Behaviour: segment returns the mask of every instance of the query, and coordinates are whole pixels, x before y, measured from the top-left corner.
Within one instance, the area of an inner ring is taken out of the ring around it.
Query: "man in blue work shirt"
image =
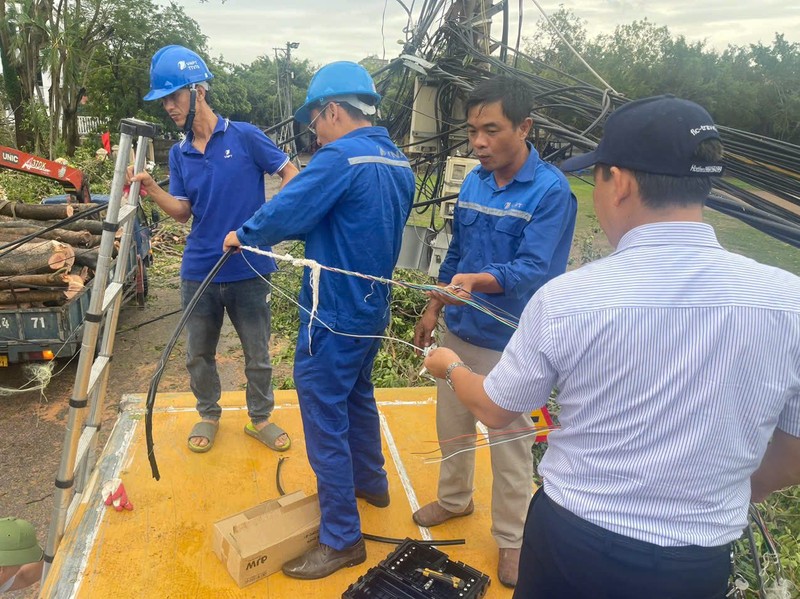
[[[295,355],[294,378],[300,404],[309,461],[316,474],[321,512],[320,545],[282,567],[286,575],[306,579],[322,578],[343,567],[365,562],[366,550],[361,533],[356,496],[379,508],[389,505],[388,481],[381,449],[379,418],[370,375],[389,316],[389,288],[362,278],[323,270],[319,279],[317,315],[311,316],[314,291],[306,268],[300,296],[301,323]],[[380,98],[366,69],[352,62],[335,62],[320,69],[310,83],[305,104],[296,112],[295,119],[309,125],[322,147],[296,179],[225,240],[224,248],[273,244],[284,239],[302,237],[305,241],[305,256],[322,265],[389,279],[399,255],[403,228],[410,212],[416,181],[407,159],[390,140],[384,127],[372,127],[370,119]]]
[[[184,309],[221,256],[220,243],[228,231],[243,222],[265,202],[264,173],[279,175],[284,186],[298,171],[265,134],[250,124],[224,119],[213,112],[208,103],[208,80],[213,78],[202,58],[186,47],[171,45],[157,51],[151,62],[151,89],[144,100],[160,100],[166,112],[186,134],[185,139],[170,149],[170,187],[167,193],[145,172],[134,175],[129,167],[129,181],[139,180],[143,188],[166,213],[182,223],[193,217],[191,231],[187,238],[181,266],[181,296]],[[221,385],[216,366],[216,350],[225,312],[230,317],[242,343],[247,381],[246,400],[250,421],[244,431],[276,451],[289,449],[290,439],[276,423],[268,421],[274,406],[268,345],[270,335],[269,274],[277,269],[274,261],[263,256],[251,256],[248,263],[240,256],[232,256],[215,277],[196,305],[186,324],[188,340],[186,362],[201,421],[196,423],[189,435],[188,448],[200,454],[212,449],[222,411],[218,403],[221,393]]]
[[[574,230],[577,203],[564,176],[556,168],[540,160],[536,150],[526,140],[532,126],[530,92],[521,82],[498,76],[478,84],[467,99],[467,129],[471,146],[481,164],[470,173],[462,185],[454,214],[452,239],[438,276],[439,282],[461,298],[492,303],[494,311],[519,317],[531,296],[545,283],[565,271]],[[491,446],[492,483],[492,533],[499,547],[498,578],[507,587],[516,584],[525,513],[532,494],[531,417],[524,413],[503,429],[489,431],[496,444]],[[465,437],[475,439],[476,418],[460,404],[451,388],[439,381],[437,393],[437,433],[445,461],[441,462],[437,500],[426,505],[412,515],[416,524],[433,527],[454,517],[470,515],[473,509],[474,452],[461,451]],[[486,374],[496,365],[514,329],[456,299],[442,294],[433,294],[415,332],[416,346],[429,347],[441,311],[444,305],[447,330],[442,345],[454,350],[473,371]]]

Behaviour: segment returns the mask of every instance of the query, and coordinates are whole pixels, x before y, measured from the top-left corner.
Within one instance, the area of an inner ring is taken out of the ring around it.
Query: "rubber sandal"
[[[271,422],[258,431],[252,423],[248,423],[244,428],[245,433],[258,440],[274,451],[281,452],[288,450],[291,446],[291,438],[285,446],[276,446],[275,441],[282,435],[287,433],[273,422]]]
[[[194,425],[189,435],[187,442],[189,450],[196,453],[204,453],[210,450],[213,446],[216,434],[218,430],[218,423],[213,423],[205,421],[200,421]],[[201,437],[207,439],[208,443],[204,446],[200,446],[191,442],[192,437]]]

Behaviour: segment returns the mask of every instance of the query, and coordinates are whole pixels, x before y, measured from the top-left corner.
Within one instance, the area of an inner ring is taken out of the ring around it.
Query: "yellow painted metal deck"
[[[335,598],[391,552],[394,546],[367,541],[367,563],[340,571],[321,581],[298,581],[277,573],[240,590],[212,551],[212,528],[215,521],[278,496],[275,473],[279,456],[289,457],[282,467],[281,480],[286,492],[302,489],[308,494],[316,492],[315,478],[306,457],[299,409],[294,391],[278,391],[273,417],[292,437],[292,449],[282,454],[275,453],[242,432],[247,420],[243,392],[225,393],[221,402],[224,410],[214,448],[207,455],[189,452],[185,438],[197,418],[192,394],[162,394],[157,397],[153,428],[161,480],[153,480],[146,453],[142,396],[126,397],[125,408],[98,465],[98,474],[64,537],[41,596],[59,598],[259,598],[266,599]],[[465,538],[466,545],[440,548],[452,559],[463,562],[489,575],[493,580],[486,597],[503,599],[513,594],[496,581],[497,548],[490,534],[490,466],[488,449],[477,450],[475,508],[473,516],[453,520],[431,530],[416,527],[410,516],[418,506],[435,499],[438,465],[425,464],[420,452],[436,448],[434,389],[430,388],[382,389],[376,392],[381,418],[384,451],[392,501],[388,508],[378,509],[359,500],[363,531],[383,536],[422,538],[429,533],[433,539]],[[135,510],[119,512],[103,506],[98,487],[103,480],[117,476],[121,477]]]

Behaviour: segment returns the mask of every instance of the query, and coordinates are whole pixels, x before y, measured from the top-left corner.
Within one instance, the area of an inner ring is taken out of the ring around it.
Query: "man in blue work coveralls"
[[[520,82],[500,76],[480,83],[467,98],[467,132],[473,150],[480,163],[464,180],[455,210],[451,243],[438,275],[440,285],[454,291],[461,298],[490,302],[496,311],[519,317],[530,298],[543,284],[565,271],[575,225],[577,202],[560,170],[542,161],[527,139],[532,124],[530,91]],[[506,587],[516,585],[525,514],[532,495],[531,416],[523,413],[505,428],[491,432],[497,444],[491,447],[492,481],[492,534],[498,546],[498,578]],[[464,438],[475,437],[476,418],[459,402],[450,386],[439,380],[437,392],[437,432],[443,455],[448,459],[441,464],[437,500],[424,506],[412,516],[417,524],[430,527],[473,512],[474,452],[462,452]],[[447,304],[445,311],[446,332],[442,345],[454,350],[472,370],[486,375],[499,360],[514,329],[448,295],[431,294],[431,299],[415,330],[415,342],[418,347],[429,346],[442,308]]]
[[[184,309],[203,281],[221,257],[220,243],[228,231],[243,222],[265,202],[264,173],[280,175],[283,185],[297,174],[297,169],[264,133],[250,124],[228,120],[214,113],[208,103],[208,80],[213,78],[202,58],[186,47],[171,45],[157,51],[151,62],[151,89],[144,100],[160,100],[165,111],[186,134],[186,138],[172,147],[169,156],[170,176],[169,192],[163,191],[146,171],[135,175],[129,167],[129,181],[140,181],[143,188],[166,213],[182,223],[193,218],[191,232],[187,238],[181,266],[181,296]],[[269,284],[262,277],[276,270],[275,261],[256,255],[249,257],[250,266],[241,256],[232,256],[215,277],[196,305],[186,324],[188,338],[186,363],[201,419],[189,433],[188,446],[192,452],[202,453],[212,449],[222,411],[218,403],[221,393],[221,385],[216,366],[216,351],[225,312],[230,317],[243,347],[247,381],[246,400],[250,421],[244,431],[276,451],[289,449],[290,439],[276,423],[268,421],[274,406],[271,367],[268,350],[270,327]]]
[[[373,336],[381,335],[389,321],[389,288],[362,278],[324,271],[320,276],[318,314],[311,318],[312,291],[307,268],[300,295],[301,323],[295,355],[294,377],[301,409],[309,461],[316,474],[321,511],[320,545],[282,567],[286,575],[306,579],[323,578],[343,567],[365,562],[366,551],[360,528],[356,496],[380,508],[389,505],[388,483],[381,447],[379,420],[370,374],[381,341]],[[273,244],[284,239],[302,237],[305,241],[305,257],[326,266],[387,278],[391,276],[400,251],[402,231],[409,214],[415,190],[415,178],[406,157],[393,144],[384,128],[371,126],[371,117],[380,98],[367,71],[353,62],[335,62],[320,69],[310,83],[305,104],[295,114],[296,121],[308,123],[322,147],[296,179],[225,240],[224,249],[246,245]]]

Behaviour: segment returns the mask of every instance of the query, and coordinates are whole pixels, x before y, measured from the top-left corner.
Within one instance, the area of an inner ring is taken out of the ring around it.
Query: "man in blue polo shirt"
[[[181,223],[193,218],[181,265],[181,295],[184,309],[203,280],[222,256],[221,242],[229,230],[240,225],[265,202],[264,173],[280,175],[283,186],[297,174],[297,169],[264,133],[250,124],[225,119],[214,113],[208,103],[208,80],[213,78],[202,58],[186,47],[171,45],[157,51],[151,62],[151,89],[144,100],[160,100],[166,112],[186,134],[185,139],[170,149],[170,190],[166,192],[145,172],[132,176],[165,212]],[[216,365],[216,351],[225,312],[230,317],[242,343],[247,381],[246,400],[250,421],[244,431],[274,450],[283,451],[289,448],[290,438],[276,423],[268,421],[274,406],[268,345],[270,335],[269,274],[277,269],[274,261],[262,256],[249,256],[247,262],[238,254],[230,258],[206,290],[187,321],[187,367],[201,420],[190,431],[188,446],[191,451],[202,453],[211,449],[218,428],[221,387]]]
[[[317,314],[311,317],[314,291],[306,268],[300,296],[301,323],[295,355],[294,374],[302,416],[308,458],[316,475],[321,510],[320,545],[282,567],[286,575],[306,579],[322,578],[343,567],[365,562],[366,554],[355,497],[361,497],[377,508],[389,505],[388,483],[381,447],[380,424],[371,381],[373,363],[380,345],[380,336],[389,322],[389,287],[349,275],[322,271],[319,280]],[[416,183],[408,160],[391,141],[385,128],[371,126],[370,115],[374,115],[380,97],[368,72],[353,62],[336,62],[321,68],[310,83],[305,104],[295,113],[295,119],[309,125],[322,147],[299,176],[238,229],[225,238],[225,248],[274,243],[284,239],[302,237],[305,241],[305,256],[323,265],[389,279],[399,255],[403,228],[410,212]]]
[[[467,98],[467,132],[475,155],[482,163],[467,176],[460,191],[453,222],[453,237],[439,273],[439,282],[464,299],[475,298],[493,304],[495,310],[519,317],[529,299],[543,284],[565,271],[574,230],[577,203],[564,176],[554,167],[542,161],[527,139],[532,124],[530,91],[521,83],[502,76],[480,83]],[[525,513],[532,494],[533,464],[531,454],[532,438],[524,433],[533,426],[529,414],[522,414],[508,426],[490,433],[499,443],[491,447],[492,472],[492,533],[498,545],[498,579],[508,587],[516,584]],[[437,500],[426,505],[412,515],[416,524],[431,527],[454,517],[470,515],[473,509],[474,452],[459,451],[468,435],[475,439],[476,418],[460,404],[451,388],[439,381],[437,393],[437,433],[445,461],[441,463]],[[430,346],[439,315],[444,306],[447,331],[441,344],[457,352],[475,372],[486,374],[496,365],[514,329],[475,309],[445,295],[433,294],[415,332],[415,344],[420,347]]]

